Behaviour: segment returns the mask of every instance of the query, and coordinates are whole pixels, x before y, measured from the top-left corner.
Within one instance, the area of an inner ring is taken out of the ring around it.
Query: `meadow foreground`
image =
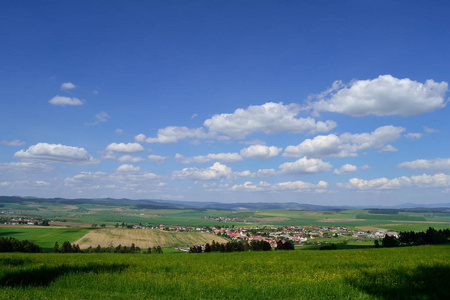
[[[444,299],[450,292],[448,284],[450,280],[450,245],[436,246],[328,251],[286,251],[191,254],[187,253],[153,254],[32,254],[0,253],[0,284],[2,288],[1,299],[128,299],[132,297],[136,299],[326,299]]]

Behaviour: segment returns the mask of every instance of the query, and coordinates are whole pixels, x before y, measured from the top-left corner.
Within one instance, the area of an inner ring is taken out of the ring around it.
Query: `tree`
[[[60,252],[63,253],[72,253],[73,251],[72,247],[70,243],[71,242],[65,241],[61,247]]]
[[[378,240],[375,240],[374,243],[375,248],[379,248],[380,246],[380,245]]]
[[[395,237],[387,235],[386,234],[382,241],[382,246],[385,247],[395,247],[399,246],[399,242]]]
[[[53,253],[58,253],[60,251],[58,242],[55,242],[55,244],[53,248]]]

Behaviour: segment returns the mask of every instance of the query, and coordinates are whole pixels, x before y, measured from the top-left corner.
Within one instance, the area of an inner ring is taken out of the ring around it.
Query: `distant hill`
[[[203,210],[207,209],[224,210],[257,210],[278,209],[299,210],[322,211],[339,211],[353,209],[395,209],[405,211],[450,211],[450,203],[426,204],[421,204],[407,203],[394,206],[382,206],[378,205],[364,206],[334,206],[322,205],[304,204],[292,202],[278,203],[261,202],[251,203],[229,203],[209,202],[179,201],[156,199],[142,199],[138,200],[105,198],[77,198],[73,199],[61,198],[43,198],[31,197],[9,196],[0,196],[0,203],[21,203],[27,201],[31,201],[39,203],[58,203],[70,205],[74,205],[87,203],[99,205],[119,205],[135,207],[139,209],[186,209]]]

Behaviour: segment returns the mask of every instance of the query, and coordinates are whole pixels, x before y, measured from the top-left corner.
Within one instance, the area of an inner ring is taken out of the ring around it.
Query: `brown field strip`
[[[102,247],[108,247],[111,245],[115,247],[119,245],[126,246],[131,246],[132,243],[141,248],[145,248],[157,246],[166,247],[185,247],[192,246],[198,243],[201,244],[210,243],[214,240],[217,242],[227,242],[226,240],[218,236],[209,233],[193,232],[179,232],[165,231],[157,229],[97,229],[90,232],[73,243],[80,245],[79,246],[83,249],[87,248],[90,246],[95,247],[99,245]]]

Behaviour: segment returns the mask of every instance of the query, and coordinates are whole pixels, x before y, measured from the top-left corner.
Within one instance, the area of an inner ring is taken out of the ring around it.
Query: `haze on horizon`
[[[294,202],[324,205],[394,205],[402,203],[448,203],[450,194],[449,77],[450,35],[449,4],[443,1],[427,2],[378,1],[374,3],[355,1],[328,2],[232,1],[118,1],[70,1],[58,2],[9,1],[0,3],[1,68],[0,75],[0,195],[78,198],[98,197],[229,202]]]

